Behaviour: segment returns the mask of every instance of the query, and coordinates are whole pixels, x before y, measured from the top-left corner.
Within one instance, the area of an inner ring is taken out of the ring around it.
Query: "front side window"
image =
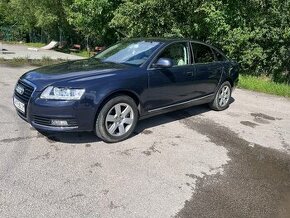
[[[195,63],[210,63],[215,61],[215,58],[213,53],[210,47],[207,46],[202,44],[196,43],[192,43],[193,56],[194,56]]]
[[[124,41],[126,42],[121,42],[115,45],[96,55],[94,58],[101,60],[103,62],[109,62],[127,64],[138,66],[142,65],[153,53],[160,45],[161,44],[160,42],[150,41]]]
[[[161,58],[165,58],[169,59],[173,62],[173,66],[179,66],[188,65],[189,63],[188,54],[187,43],[177,43],[170,45],[164,49],[160,55],[158,56],[157,60]]]

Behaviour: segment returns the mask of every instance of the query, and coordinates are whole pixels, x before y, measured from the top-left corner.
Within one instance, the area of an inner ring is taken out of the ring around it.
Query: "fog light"
[[[51,120],[51,125],[56,126],[68,126],[68,122],[65,120]]]

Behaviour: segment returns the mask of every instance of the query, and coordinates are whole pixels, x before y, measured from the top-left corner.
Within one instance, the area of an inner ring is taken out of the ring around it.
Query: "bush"
[[[242,73],[258,76],[263,75],[271,76],[274,81],[289,83],[290,75],[289,76],[290,30],[289,26],[290,20],[290,0],[271,0],[267,1],[261,0],[247,0],[246,2],[237,0],[217,0],[213,1],[183,0],[174,0],[170,1],[162,0],[147,0],[143,1],[133,0],[126,0],[115,12],[115,16],[111,22],[111,26],[117,29],[124,35],[129,37],[152,36],[170,36],[187,37],[209,42],[214,44],[221,48],[228,54],[230,58],[238,60],[241,66]]]
[[[256,76],[265,75],[270,77],[277,82],[290,83],[290,65],[289,61],[290,51],[290,0],[211,0],[100,0],[15,0],[11,1],[0,0],[0,36],[2,27],[10,27],[17,38],[25,36],[30,39],[37,39],[41,41],[57,40],[64,40],[71,44],[77,43],[86,46],[108,45],[113,43],[118,39],[129,37],[185,37],[200,40],[214,44],[224,50],[230,58],[238,60],[241,66],[242,73]],[[10,37],[10,33],[5,37]]]

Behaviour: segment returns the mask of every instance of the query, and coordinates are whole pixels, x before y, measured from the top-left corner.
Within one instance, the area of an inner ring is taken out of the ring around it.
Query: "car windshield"
[[[136,41],[132,42],[124,41],[126,42],[121,42],[115,45],[96,55],[95,57],[103,62],[109,62],[127,64],[138,66],[142,65],[151,55],[158,47],[161,43],[160,42],[152,41]]]

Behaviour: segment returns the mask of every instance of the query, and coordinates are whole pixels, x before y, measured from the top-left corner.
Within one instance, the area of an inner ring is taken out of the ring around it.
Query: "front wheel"
[[[138,111],[137,106],[134,100],[128,96],[118,96],[109,100],[102,108],[97,116],[96,123],[96,135],[104,141],[111,143],[118,142],[127,139],[135,129],[138,119]]]
[[[226,80],[220,87],[216,93],[214,100],[210,103],[209,104],[210,108],[214,110],[219,111],[224,110],[229,107],[232,90],[232,88],[231,84],[227,81]]]

